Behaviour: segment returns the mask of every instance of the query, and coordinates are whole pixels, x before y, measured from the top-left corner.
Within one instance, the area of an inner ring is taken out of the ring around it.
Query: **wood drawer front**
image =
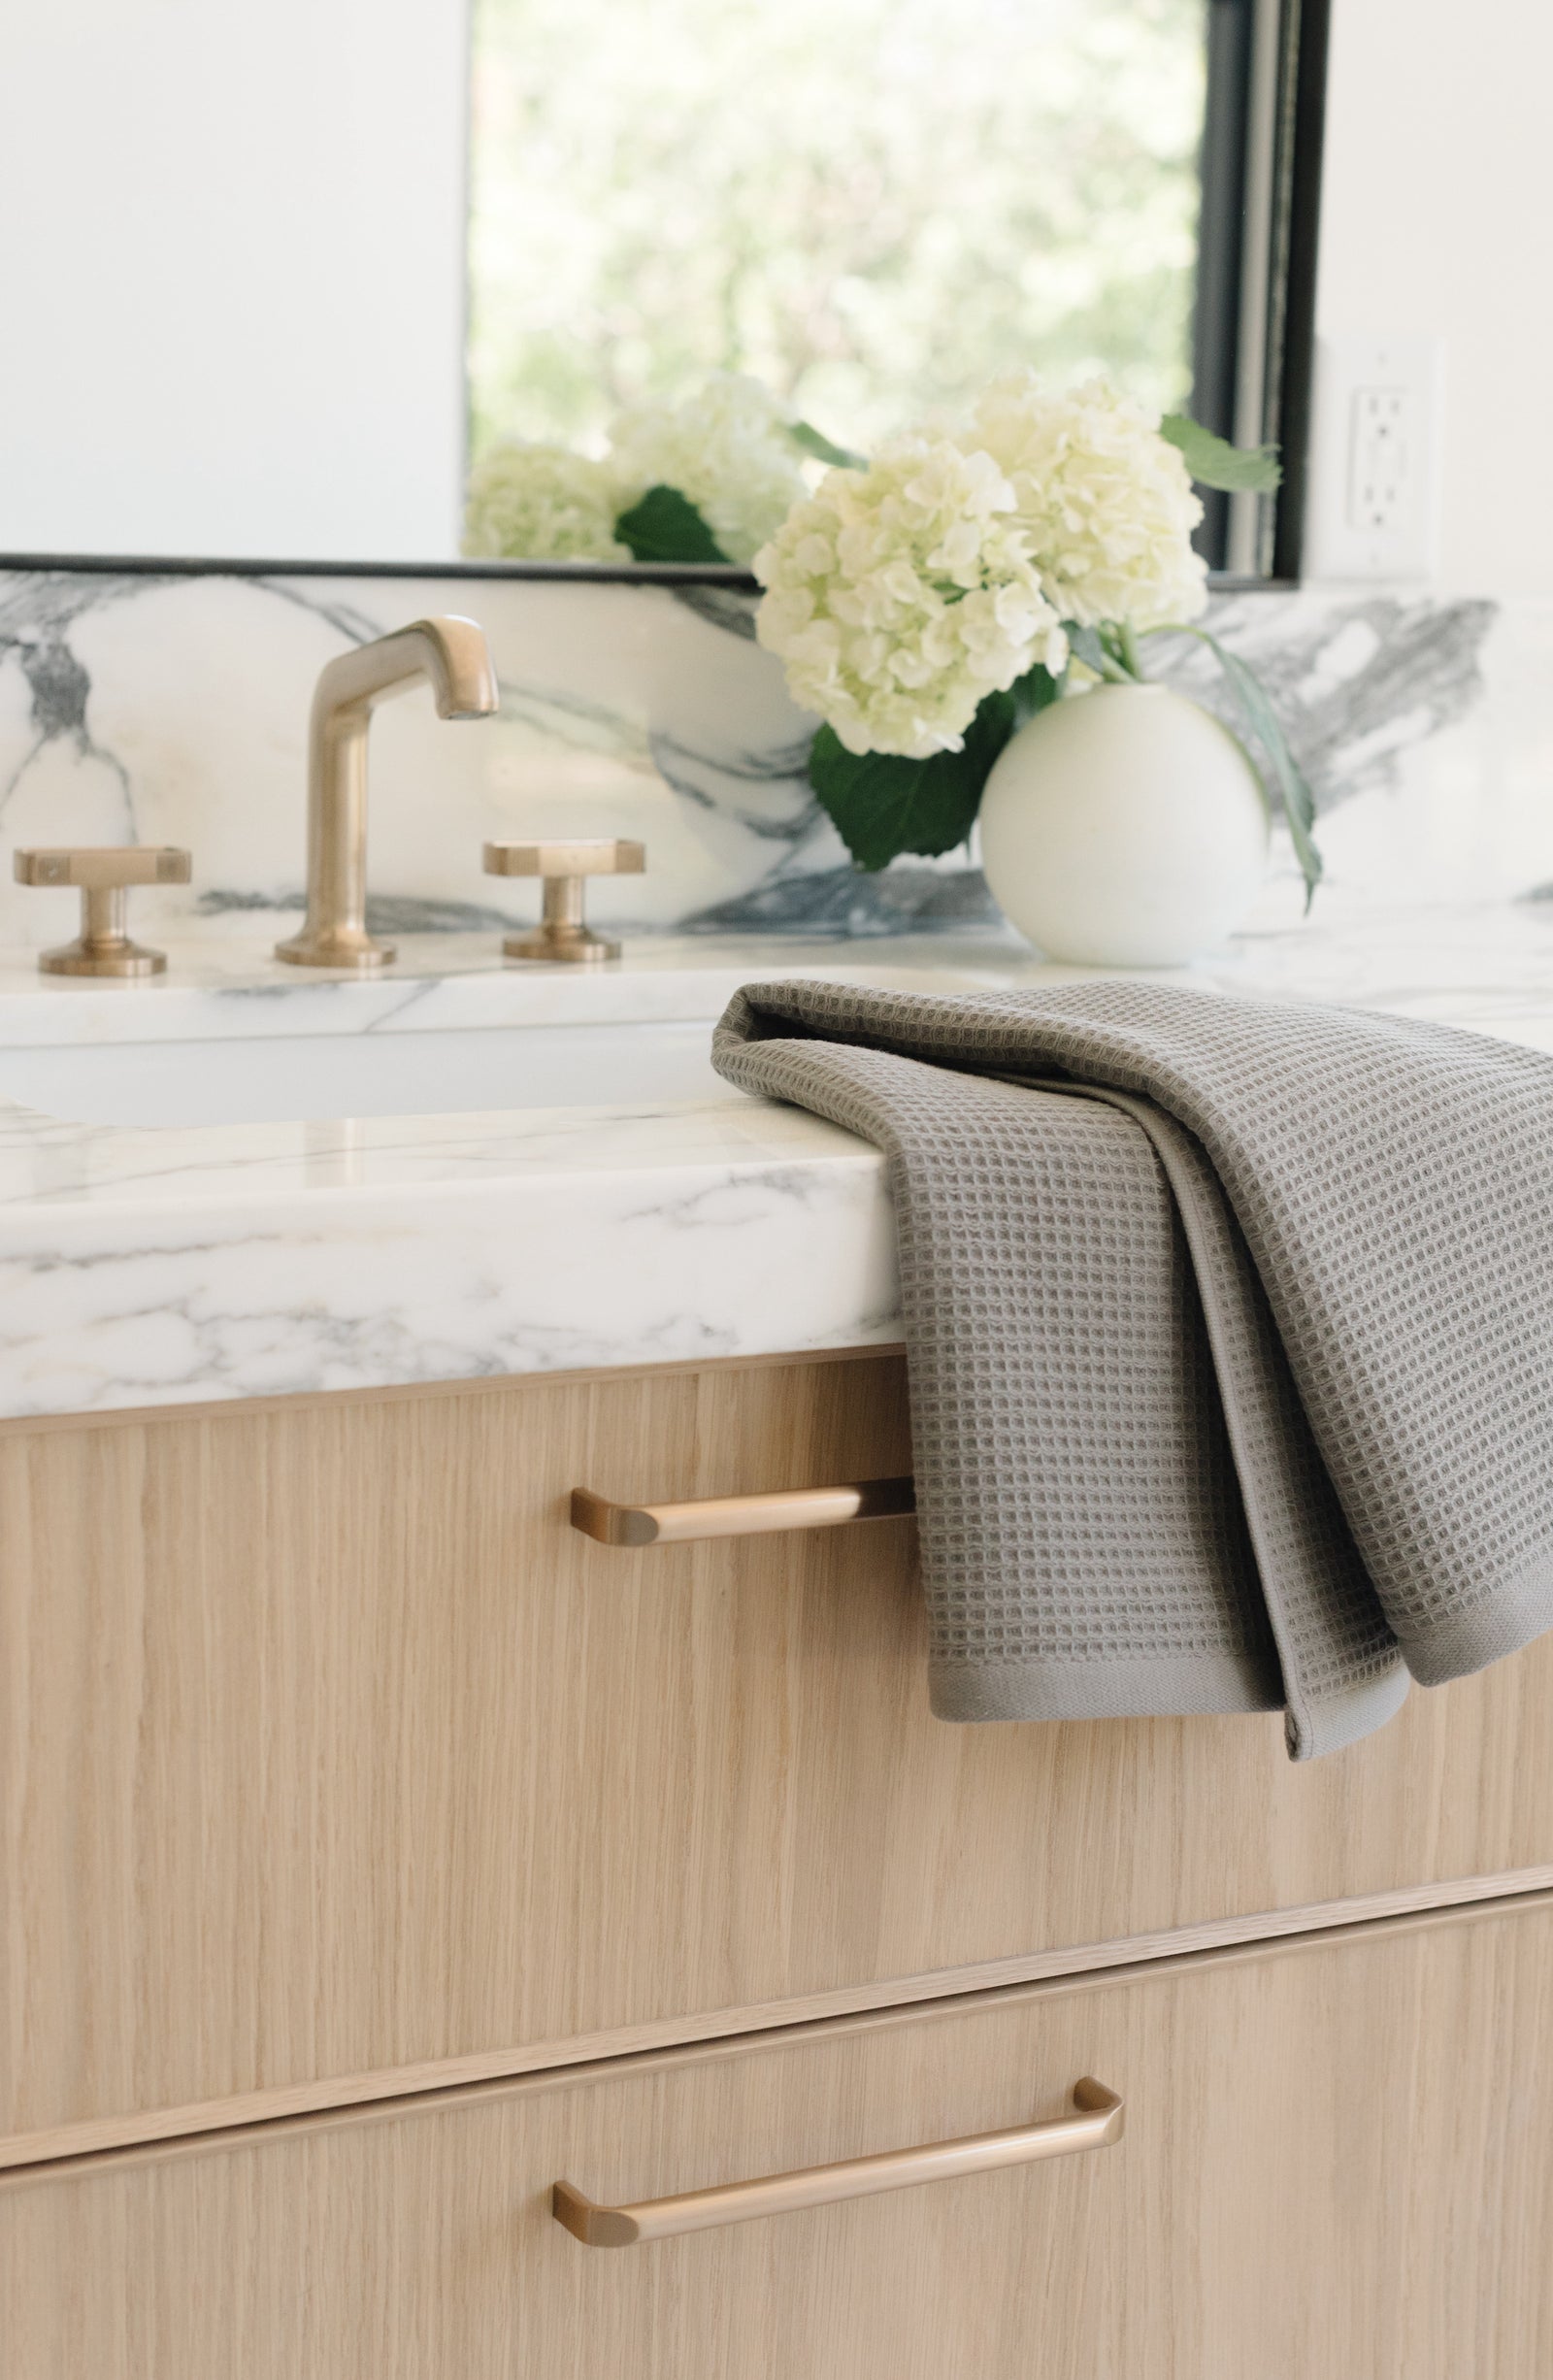
[[[507,2086],[412,2110],[202,2143],[116,2168],[108,2161],[0,2190],[0,2320],[19,2380],[938,2380],[968,2371],[995,2380],[1545,2380],[1553,2355],[1553,1909],[1344,1935],[1109,1983],[990,1996],[970,2010],[789,2036],[785,2044]],[[613,2251],[585,2249],[551,2220],[550,2185],[569,2177],[594,2195],[640,2198],[1024,2122],[1059,2110],[1073,2079],[1090,2070],[1126,2094],[1128,2130],[1119,2146]]]
[[[168,2111],[289,2091],[281,2109],[500,2070],[578,2037],[614,2048],[686,2037],[692,2016],[833,1992],[907,1998],[908,1978],[1182,1926],[1553,1863],[1553,1642],[1412,1705],[1382,1737],[1307,1769],[1289,1767],[1276,1717],[1054,1727],[948,1727],[928,1716],[913,1523],[901,1519],[802,1536],[629,1551],[596,1545],[567,1526],[567,1494],[579,1481],[619,1497],[727,1493],[897,1472],[910,1465],[902,1366],[893,1358],[740,1368],[183,1415],[0,1437],[0,2136],[97,2125],[62,2147],[102,2146],[114,2122],[178,2129]]]

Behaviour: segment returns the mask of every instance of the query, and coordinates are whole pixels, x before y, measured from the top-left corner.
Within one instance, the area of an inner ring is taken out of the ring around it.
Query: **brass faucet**
[[[307,912],[301,931],[277,945],[276,956],[294,965],[372,972],[394,959],[394,949],[366,931],[367,736],[371,711],[379,702],[426,678],[432,685],[439,715],[446,719],[477,718],[496,712],[500,696],[486,635],[477,622],[455,614],[430,617],[334,658],[320,673],[313,702],[310,730]]]

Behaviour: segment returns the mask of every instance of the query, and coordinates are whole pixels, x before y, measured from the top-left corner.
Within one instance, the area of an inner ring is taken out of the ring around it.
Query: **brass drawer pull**
[[[1074,2113],[1041,2123],[921,2147],[880,2154],[624,2206],[598,2205],[565,2180],[553,2185],[553,2218],[586,2246],[615,2248],[770,2215],[1112,2145],[1123,2133],[1125,2111],[1120,2096],[1087,2076],[1073,2086]]]
[[[571,1526],[600,1542],[611,1545],[638,1546],[825,1527],[912,1513],[915,1509],[914,1481],[909,1476],[830,1487],[643,1505],[615,1504],[582,1487],[572,1491]]]

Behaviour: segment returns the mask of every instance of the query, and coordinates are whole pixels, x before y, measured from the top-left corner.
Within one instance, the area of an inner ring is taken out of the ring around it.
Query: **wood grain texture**
[[[1553,1888],[1553,1866],[1209,1921],[1107,1942],[1084,1944],[734,2008],[694,2011],[601,2032],[228,2096],[223,2099],[12,2134],[0,2144],[0,2189],[36,2166],[126,2152],[214,2132],[281,2124],[328,2110],[371,2109],[407,2098],[465,2091],[472,2085],[599,2061],[613,2062],[702,2044],[734,2042],[752,2033],[888,2014],[1052,1978],[1107,1973],[1116,1967],[1158,1966],[1208,1952],[1254,1950],[1357,1924],[1394,1923],[1399,1917],[1467,1913],[1485,1901],[1506,1901]]]
[[[512,1383],[503,1389],[117,1420],[0,1439],[0,2135],[101,2122],[122,2129],[261,2093],[327,2094],[338,2077],[418,2080],[448,2062],[565,2058],[568,2045],[842,1993],[884,2000],[908,1980],[1336,1901],[1553,1866],[1553,1642],[1412,1704],[1387,1734],[1313,1768],[1290,1768],[1275,1718],[952,1729],[928,1717],[911,1524],[637,1552],[596,1546],[566,1526],[568,1492],[580,1482],[620,1500],[700,1497],[895,1472],[910,1466],[902,1365],[890,1358]]]
[[[1542,2380],[1553,2363],[1553,1910],[1543,1903],[1179,1966],[1078,1986],[1048,1984],[951,2012],[771,2040],[718,2056],[509,2085],[455,2102],[264,2137],[218,2137],[134,2166],[91,2165],[0,2193],[0,2324],[25,2380],[510,2380],[514,2372],[572,2380],[937,2380],[966,2371],[989,2380]],[[618,2253],[584,2250],[550,2220],[549,2187],[564,2176],[602,2198],[639,2198],[1055,2115],[1079,2073],[1094,2072],[1126,2095],[1128,2132],[1119,2146],[1070,2160],[806,2211]]]

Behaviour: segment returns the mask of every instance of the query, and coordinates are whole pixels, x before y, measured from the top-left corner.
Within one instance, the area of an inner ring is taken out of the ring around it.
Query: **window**
[[[597,446],[617,405],[677,395],[716,370],[753,372],[834,440],[865,450],[893,425],[934,408],[956,408],[997,372],[1029,362],[1062,380],[1101,369],[1161,410],[1183,408],[1242,443],[1301,432],[1308,332],[1294,315],[1307,302],[1311,93],[1320,88],[1314,0],[476,0],[471,230],[471,392],[474,451],[501,435]],[[1261,498],[1219,499],[1204,529],[1211,560],[1252,574],[1289,563],[1291,544]]]

